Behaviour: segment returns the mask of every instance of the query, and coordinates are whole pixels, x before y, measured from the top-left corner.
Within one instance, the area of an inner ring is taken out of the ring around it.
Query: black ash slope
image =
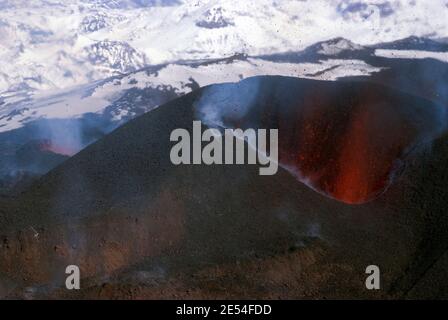
[[[283,168],[274,176],[259,176],[257,166],[173,166],[170,160],[170,133],[177,128],[191,128],[193,119],[199,119],[196,106],[206,92],[205,88],[169,103],[132,121],[103,138],[43,177],[18,198],[2,207],[0,265],[3,296],[23,297],[25,287],[34,287],[33,297],[138,298],[390,298],[407,296],[446,297],[443,274],[437,271],[448,240],[446,210],[448,206],[446,164],[448,160],[447,137],[441,133],[432,144],[416,144],[403,160],[403,164],[390,187],[377,198],[359,205],[348,205],[312,190]],[[334,83],[276,77],[256,78],[261,88],[252,108],[277,117],[255,123],[270,126],[281,124],[283,110],[294,110],[294,95],[303,92],[303,88],[319,87],[319,95],[333,99],[323,99],[325,107],[340,95],[345,100],[353,96],[356,105],[362,104],[359,88],[367,88],[373,96],[384,97],[383,105],[394,108],[396,102],[405,101],[411,108],[436,107],[429,101],[409,96],[381,86],[346,82]],[[65,268],[69,263],[81,266],[84,286],[80,292],[70,293],[64,290]],[[382,272],[382,290],[374,292],[364,289],[365,267],[371,264],[379,265]],[[230,96],[240,95],[251,80],[236,85],[221,85]],[[408,122],[413,131],[418,125]],[[404,109],[397,109],[397,117]]]

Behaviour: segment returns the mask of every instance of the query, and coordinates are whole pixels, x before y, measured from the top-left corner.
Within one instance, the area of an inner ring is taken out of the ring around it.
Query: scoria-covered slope
[[[336,298],[446,297],[446,278],[442,272],[447,240],[447,149],[446,122],[440,121],[444,108],[427,100],[379,85],[365,82],[318,82],[311,80],[275,77],[250,78],[237,84],[218,85],[198,90],[133,120],[82,151],[42,178],[23,194],[2,203],[0,261],[2,295],[9,297],[128,298]],[[201,120],[209,126],[232,126],[232,120],[257,127],[279,129],[280,167],[276,176],[260,176],[256,165],[173,165],[170,160],[170,133],[177,128],[191,129],[193,119]],[[69,264],[79,265],[82,273],[82,291],[69,292],[64,289],[65,267]],[[365,290],[365,267],[371,264],[379,264],[382,274],[381,291]],[[372,186],[381,187],[381,192],[374,192],[354,206],[348,197],[363,195]],[[204,106],[219,108],[214,118],[204,118]],[[317,114],[307,107],[310,103],[316,106]],[[381,108],[378,114],[368,114],[376,107]],[[352,103],[342,108],[344,100]]]

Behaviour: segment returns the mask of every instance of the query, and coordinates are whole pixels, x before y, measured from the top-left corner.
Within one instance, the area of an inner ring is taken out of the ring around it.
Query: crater
[[[252,79],[227,87],[210,87],[196,103],[198,113],[202,120],[210,126],[219,126],[229,128],[278,129],[279,139],[279,164],[290,172],[299,180],[315,190],[329,197],[348,204],[362,204],[374,199],[384,192],[393,181],[406,156],[420,146],[429,146],[431,141],[445,132],[447,120],[446,108],[424,99],[379,85],[366,82],[329,82],[309,80],[301,80],[293,84],[276,82],[276,89],[268,88],[269,80]]]

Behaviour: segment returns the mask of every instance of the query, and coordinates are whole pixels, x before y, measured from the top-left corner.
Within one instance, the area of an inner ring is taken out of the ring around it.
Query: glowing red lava
[[[289,171],[301,181],[319,192],[342,202],[350,204],[361,204],[374,199],[388,187],[404,155],[424,140],[436,136],[440,130],[440,107],[428,101],[368,83],[336,83],[308,82],[304,81],[302,85],[260,102],[241,118],[233,119],[224,118],[229,127],[249,128],[255,124],[260,128],[279,128],[279,164]]]
[[[300,104],[298,119],[293,126],[284,122],[279,122],[279,130],[280,140],[279,145],[280,163],[284,164],[289,168],[293,168],[299,173],[300,179],[315,189],[331,197],[348,204],[357,204],[364,203],[374,198],[389,185],[394,168],[407,149],[416,141],[419,132],[413,127],[408,118],[396,110],[394,105],[390,105],[379,101],[366,93],[362,99],[340,99],[333,106],[326,97],[315,97]]]
[[[338,171],[336,177],[333,182],[334,183],[332,196],[347,203],[356,203],[365,201],[375,192],[376,187],[384,186],[384,181],[387,177],[387,169],[373,164],[375,156],[369,146],[369,139],[366,128],[368,119],[365,112],[360,112],[354,116],[348,128],[346,135],[342,140],[337,160],[337,165]]]
[[[75,154],[76,152],[77,151],[71,149],[71,148],[58,145],[54,143],[50,140],[46,139],[47,140],[43,140],[39,141],[39,149],[42,151],[46,151],[58,154],[67,156],[71,156]]]

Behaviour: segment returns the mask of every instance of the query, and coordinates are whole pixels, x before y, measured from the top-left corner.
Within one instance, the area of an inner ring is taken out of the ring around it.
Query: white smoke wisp
[[[199,100],[195,102],[194,106],[197,113],[197,117],[205,124],[211,127],[216,126],[227,128],[225,119],[239,120],[243,119],[255,102],[260,90],[260,78],[251,78],[238,83],[231,83],[219,85],[215,85],[205,88]]]

